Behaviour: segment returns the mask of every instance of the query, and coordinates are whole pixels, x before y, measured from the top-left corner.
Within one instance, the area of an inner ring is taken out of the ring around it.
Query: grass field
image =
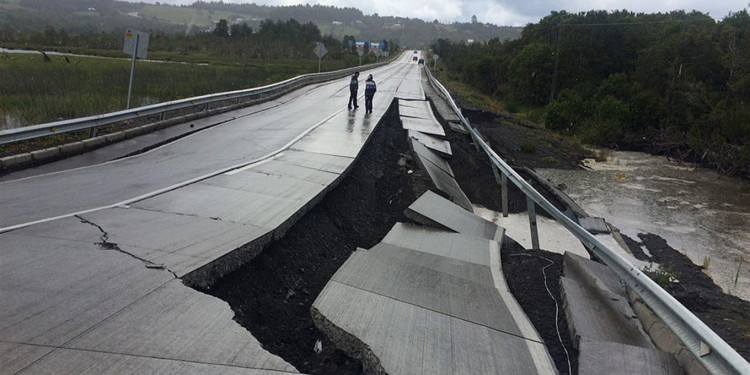
[[[360,35],[360,30],[343,24],[339,25],[335,25],[331,23],[318,23],[317,25],[322,35],[331,35],[337,38],[343,38],[344,35],[350,35],[356,37]]]
[[[0,54],[0,129],[10,126],[29,125],[126,109],[130,62],[126,60],[74,57],[67,64],[61,56],[51,56],[53,62],[45,62],[41,55],[13,54]],[[172,64],[148,62],[137,62],[132,102],[134,107],[182,98],[219,92],[249,88],[277,82],[301,74],[317,71],[317,60],[301,60],[269,61],[245,60],[243,65],[216,65]],[[331,70],[343,68],[343,61],[324,61],[324,69]]]
[[[146,5],[140,12],[140,16],[148,18],[154,18],[171,23],[194,25],[207,28],[213,28],[214,22],[223,19],[231,19],[237,17],[248,19],[254,18],[252,15],[234,13],[223,11],[219,11],[209,12],[208,10],[185,8],[171,6],[153,5]]]

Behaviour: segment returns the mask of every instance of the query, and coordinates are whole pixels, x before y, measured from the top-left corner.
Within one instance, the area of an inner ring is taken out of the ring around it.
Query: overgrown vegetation
[[[123,59],[69,57],[67,61],[62,56],[50,56],[51,61],[46,62],[41,55],[15,54],[0,54],[0,114],[26,125],[96,114],[125,109],[130,68],[130,61]],[[304,73],[317,71],[317,60],[277,60],[272,61],[260,60],[247,60],[241,65],[208,65],[153,63],[142,62],[137,64],[133,97],[134,106],[138,106],[211,93],[249,88],[283,80]],[[335,66],[333,62],[327,62],[327,69],[343,68],[344,62],[340,61]]]
[[[650,263],[642,269],[642,272],[663,288],[666,289],[673,283],[678,281],[679,274],[675,271],[673,266],[671,265],[666,268],[657,264]]]
[[[439,39],[433,47],[454,78],[500,100],[509,108],[524,111],[536,110],[548,128],[579,137],[586,142],[612,147],[648,151],[704,163],[728,173],[750,177],[750,16],[744,9],[717,21],[702,13],[677,11],[665,14],[638,14],[626,11],[594,11],[576,14],[554,12],[537,23],[528,25],[519,40],[466,44]]]

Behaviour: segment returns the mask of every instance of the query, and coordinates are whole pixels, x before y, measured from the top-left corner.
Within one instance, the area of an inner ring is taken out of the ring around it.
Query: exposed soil
[[[360,362],[346,356],[344,352],[336,349],[331,341],[313,325],[310,307],[330,278],[357,247],[369,248],[377,244],[397,221],[408,221],[402,212],[432,185],[429,178],[420,172],[409,156],[406,132],[400,128],[396,111],[391,111],[390,115],[381,123],[352,170],[325,198],[290,229],[283,238],[274,242],[251,262],[221,279],[205,292],[227,301],[235,313],[235,320],[252,332],[266,350],[280,356],[303,372],[313,374],[362,374],[362,366]],[[323,351],[317,355],[313,349],[317,339],[323,342]]]
[[[750,360],[750,302],[725,294],[702,270],[683,254],[670,247],[665,240],[655,234],[639,234],[640,242],[624,235],[623,239],[637,259],[655,262],[674,273],[679,282],[666,285],[666,290],[716,332],[746,359]],[[505,160],[517,165],[535,168],[577,168],[578,162],[585,157],[593,157],[590,152],[555,135],[550,136],[551,132],[526,126],[480,109],[463,109],[464,113],[490,144]],[[548,345],[551,353],[555,350],[545,335],[553,331],[554,315],[537,312],[544,308],[543,297],[532,291],[541,285],[539,280],[524,280],[526,272],[516,272],[516,267],[524,268],[507,253],[513,248],[503,244],[503,269],[514,294]],[[460,184],[472,202],[497,210],[499,200],[498,195],[487,181],[480,182],[482,186],[473,186],[476,180],[482,181],[481,176],[471,176],[489,166],[489,162],[485,162],[486,167],[479,167],[469,173],[455,167]],[[525,152],[520,149],[521,142],[533,142],[536,146],[535,152]],[[577,368],[577,353],[572,353],[568,335],[563,332],[563,337]],[[555,265],[547,269],[556,287],[559,280],[559,273],[555,273]],[[509,199],[510,212],[515,212],[514,207],[518,210],[519,196]],[[560,366],[559,356],[552,354],[560,372],[565,373],[567,369]],[[544,267],[547,262],[537,258],[537,268]],[[649,257],[640,246],[644,244],[653,256]],[[545,257],[554,261],[558,255],[549,253]],[[519,193],[516,189],[511,189],[510,197]],[[456,135],[451,141],[455,151]],[[461,165],[466,162],[451,161]],[[516,285],[523,280],[526,285]]]
[[[576,374],[578,366],[578,351],[573,347],[560,297],[560,280],[563,270],[563,258],[561,254],[553,253],[542,250],[527,250],[510,238],[505,237],[501,252],[502,269],[511,291],[544,341],[551,356],[560,374]],[[569,372],[568,357],[570,361],[570,367],[573,372]],[[557,314],[557,327],[554,323]],[[559,328],[560,337],[556,334]]]
[[[473,204],[481,205],[496,211],[502,211],[501,192],[500,185],[496,182],[489,159],[483,151],[477,150],[473,144],[470,136],[452,131],[448,126],[444,126],[446,138],[451,144],[453,155],[449,162],[459,184],[462,189]],[[509,181],[508,186],[508,210],[512,213],[518,213],[527,211],[526,196]],[[563,205],[559,204],[549,192],[543,186],[532,180],[531,185],[559,209],[564,210]],[[494,138],[489,138],[483,130],[479,130],[492,146],[495,142]],[[531,178],[517,168],[513,168],[527,181]],[[536,212],[541,215],[550,216],[537,205]],[[507,162],[507,155],[495,149]],[[471,125],[481,126],[482,122],[478,120]]]
[[[462,109],[464,114],[473,126],[477,128],[493,149],[505,159],[509,164],[535,168],[578,169],[580,162],[583,158],[594,157],[593,153],[580,145],[569,141],[558,134],[539,127],[531,127],[528,120],[516,119],[509,115],[501,116],[487,111],[467,109]]]
[[[703,271],[701,267],[693,263],[688,257],[669,246],[665,240],[656,234],[638,234],[640,242],[623,235],[624,240],[633,253],[640,252],[644,260],[659,263],[661,267],[673,275],[679,281],[662,285],[667,291],[717,333],[745,359],[750,360],[750,302],[738,298],[724,293]],[[645,256],[640,246],[644,244],[653,257]]]

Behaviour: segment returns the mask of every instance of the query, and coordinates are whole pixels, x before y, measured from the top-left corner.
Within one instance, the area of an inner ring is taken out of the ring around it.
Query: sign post
[[[436,65],[439,58],[439,55],[435,54],[433,54],[434,64],[433,70],[437,71],[436,70]]]
[[[323,56],[325,56],[328,52],[325,46],[322,42],[318,42],[313,50],[314,54],[315,53],[319,60],[318,74],[319,73],[321,72],[321,63]]]
[[[361,67],[362,63],[362,57],[364,53],[364,51],[362,50],[358,50],[359,60],[359,64]]]
[[[134,74],[136,58],[140,58],[145,59],[147,56],[149,34],[132,29],[127,29],[124,38],[124,53],[132,55],[130,78],[127,100],[127,105],[126,109],[130,109],[131,103],[131,98],[134,81]]]

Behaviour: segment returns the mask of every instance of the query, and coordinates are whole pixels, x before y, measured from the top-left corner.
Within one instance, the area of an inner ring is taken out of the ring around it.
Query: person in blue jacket
[[[350,96],[348,105],[348,109],[352,109],[352,104],[355,109],[358,108],[357,101],[357,95],[359,84],[358,80],[359,72],[355,72],[351,77],[349,86],[350,90]]]
[[[367,79],[365,83],[365,99],[366,113],[372,113],[373,104],[372,103],[374,95],[377,91],[376,84],[373,79],[372,74],[370,74]]]

